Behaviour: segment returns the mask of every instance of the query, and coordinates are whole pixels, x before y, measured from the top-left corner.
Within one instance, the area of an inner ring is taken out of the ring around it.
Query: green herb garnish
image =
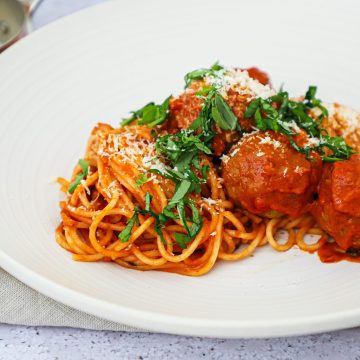
[[[311,147],[309,146],[301,147],[295,143],[294,139],[290,139],[290,143],[293,147],[297,151],[305,154],[308,159],[312,150],[319,153],[324,162],[332,162],[347,159],[354,153],[353,149],[345,144],[345,140],[341,137],[332,137],[324,134],[325,130],[321,128],[321,123],[324,117],[328,117],[328,110],[321,104],[321,100],[316,98],[316,92],[317,88],[314,86],[310,86],[307,91],[303,102],[291,101],[287,92],[282,91],[275,95],[267,99],[258,98],[252,101],[247,108],[244,114],[244,118],[254,118],[257,128],[262,131],[271,130],[282,133],[288,136],[292,136],[297,135],[293,128],[297,127],[301,128],[311,137],[319,138],[319,144]],[[308,115],[309,110],[316,107],[321,111],[317,120]],[[332,151],[331,155],[325,156],[324,148],[328,148]],[[276,109],[272,104],[277,103]]]
[[[223,69],[223,66],[222,66],[217,62],[209,68],[208,69],[204,68],[195,70],[186,74],[184,78],[185,80],[185,88],[187,88],[190,84],[192,80],[199,80],[204,78],[204,77],[213,75],[218,71]]]
[[[195,134],[194,130],[182,130],[175,134],[166,135],[158,137],[156,141],[156,149],[158,153],[168,159],[177,171],[182,171],[192,164],[195,158],[198,158],[199,151],[209,155],[212,153],[209,147],[209,144],[213,138],[213,134],[209,137],[202,133],[198,135]]]
[[[218,124],[221,129],[226,130],[235,130],[236,126],[238,122],[237,118],[230,107],[221,95],[217,93],[215,93],[212,103],[211,114],[214,121]]]
[[[133,216],[128,220],[126,227],[122,230],[118,236],[121,242],[126,242],[130,240],[131,234],[132,229],[135,224],[136,223],[139,227],[139,221],[138,214],[139,212],[137,208],[136,209],[135,207]]]
[[[297,102],[290,100],[287,92],[279,92],[279,93],[267,99],[258,98],[252,101],[244,113],[244,118],[249,118],[254,116],[257,128],[262,131],[271,130],[282,133],[289,136],[296,134],[293,129],[294,125],[304,129],[311,136],[315,136],[319,135],[318,123],[306,113],[311,108],[303,102]],[[277,109],[271,105],[275,103],[279,104],[279,108]]]
[[[186,243],[194,239],[201,229],[202,225],[202,219],[196,206],[192,200],[187,196],[191,193],[200,193],[202,185],[206,183],[207,178],[208,166],[201,166],[199,155],[201,153],[211,156],[211,143],[216,134],[213,128],[216,123],[222,130],[229,130],[240,129],[237,119],[230,107],[221,95],[215,86],[207,86],[195,94],[204,100],[202,108],[198,117],[191,125],[188,129],[182,129],[178,133],[161,136],[156,139],[156,149],[158,154],[167,159],[172,168],[163,173],[158,170],[153,169],[149,171],[160,175],[173,181],[176,185],[175,192],[167,207],[157,217],[160,223],[164,223],[171,219],[179,219],[186,230],[187,235],[182,234],[174,235],[176,240],[180,247],[184,248]],[[185,77],[187,84],[192,80],[201,78],[222,69],[221,65],[216,64],[210,69],[201,69],[190,73]],[[188,224],[189,222],[193,223],[189,228]],[[186,217],[188,213],[191,217]]]
[[[148,213],[156,219],[155,227],[162,240],[161,228],[168,220],[179,219],[183,225],[188,237],[178,235],[174,238],[182,249],[185,243],[193,240],[201,229],[202,225],[202,219],[193,201],[187,196],[191,193],[200,193],[202,185],[206,183],[207,179],[208,166],[201,166],[199,157],[199,153],[212,154],[209,145],[213,136],[213,133],[206,134],[202,133],[196,135],[194,130],[182,130],[176,134],[171,134],[158,137],[156,141],[156,149],[158,154],[167,159],[172,168],[164,172],[152,168],[148,172],[155,173],[173,181],[176,185],[174,194],[167,205],[160,214]],[[186,207],[190,216],[188,219],[187,214]],[[188,222],[193,224],[189,227]],[[196,175],[195,171],[199,172]]]
[[[135,181],[135,186],[138,188],[142,186],[144,184],[149,180],[147,176],[144,174],[140,174]]]
[[[81,159],[78,163],[82,170],[82,172],[78,175],[77,175],[75,179],[70,185],[68,189],[68,193],[72,194],[76,188],[87,175],[88,175],[89,165],[85,160]]]
[[[187,235],[180,233],[174,233],[175,240],[179,246],[183,249],[185,249],[186,248],[186,244],[192,240]]]
[[[319,145],[316,149],[322,156],[322,160],[325,162],[334,162],[343,160],[349,158],[352,154],[356,153],[353,148],[347,145],[343,137],[333,137],[320,133],[320,141]],[[329,156],[324,156],[324,148],[329,148],[333,153]]]
[[[149,108],[147,107],[155,106],[155,104],[154,102],[150,102],[143,107],[138,110],[134,111],[131,111],[132,116],[131,116],[128,118],[123,118],[120,124],[121,126],[125,126],[129,124],[135,120],[142,117],[142,116],[144,109]]]
[[[146,124],[147,126],[152,127],[162,124],[166,120],[168,113],[168,109],[171,96],[167,97],[163,103],[157,106],[154,102],[149,103],[140,109],[132,112],[132,116],[123,120],[121,123],[121,127],[127,125],[136,120],[138,120],[138,125],[142,125]]]
[[[201,229],[202,227],[202,219],[193,201],[189,199],[184,198],[190,188],[184,188],[184,185],[180,185],[167,206],[162,213],[156,214],[151,208],[152,196],[148,191],[145,196],[145,209],[140,209],[139,207],[135,207],[133,216],[129,219],[125,228],[119,233],[118,238],[123,242],[127,242],[131,237],[131,232],[135,222],[139,227],[139,214],[152,216],[155,220],[154,228],[163,243],[165,243],[162,230],[166,222],[172,219],[180,219],[180,220],[187,232],[187,235],[182,234],[176,235],[174,234],[176,241],[181,248],[186,248],[186,243],[192,241]],[[185,206],[188,205],[191,211],[190,219],[186,217]],[[188,221],[192,222],[190,229],[187,223]],[[173,212],[176,206],[177,214]]]
[[[140,209],[139,207],[135,207],[133,216],[128,221],[126,226],[123,231],[119,233],[118,237],[120,241],[125,242],[129,241],[131,234],[132,229],[136,222],[139,227],[139,213],[143,215],[149,215],[155,218],[155,222],[154,229],[159,235],[162,241],[164,242],[162,231],[161,232],[162,225],[157,214],[150,208],[152,197],[148,191],[145,196],[145,209]]]
[[[203,225],[201,216],[193,201],[189,199],[186,203],[184,200],[179,202],[178,207],[178,211],[180,219],[184,227],[187,232],[187,235],[179,233],[174,233],[174,236],[177,243],[182,249],[186,248],[186,243],[191,242],[200,231]],[[191,216],[190,220],[192,223],[190,229],[187,224],[187,219],[185,213],[185,205],[189,206],[191,210]]]

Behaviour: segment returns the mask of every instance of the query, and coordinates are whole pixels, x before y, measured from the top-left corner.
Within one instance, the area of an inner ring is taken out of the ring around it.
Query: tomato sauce
[[[326,164],[322,176],[319,186],[319,198],[312,208],[312,213],[320,227],[333,237],[336,242],[342,249],[346,250],[352,247],[360,247],[360,211],[360,203],[359,199],[360,185],[359,179],[360,175],[360,155],[352,155],[349,160],[336,162],[335,164]]]
[[[312,196],[316,189],[320,176],[322,164],[319,158],[312,161],[307,160],[305,156],[292,148],[287,137],[283,134],[269,131],[262,133],[258,133],[247,136],[243,140],[230,150],[229,159],[222,164],[222,174],[227,192],[233,201],[240,204],[249,211],[258,214],[262,214],[274,210],[295,217],[308,210],[308,204],[313,200]]]
[[[350,255],[342,249],[335,243],[325,243],[317,252],[320,259],[323,263],[333,263],[345,260],[347,261],[360,263],[360,250],[359,252],[359,256],[354,256]]]
[[[264,72],[259,69],[260,68],[255,67],[251,67],[251,68],[246,69],[250,77],[254,79],[259,81],[261,84],[265,85],[270,84],[269,76]]]

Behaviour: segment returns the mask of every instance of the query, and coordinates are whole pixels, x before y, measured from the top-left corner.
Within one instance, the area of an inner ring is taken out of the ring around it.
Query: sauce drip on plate
[[[357,252],[358,254],[354,251],[354,255],[351,255],[353,251],[349,250],[346,253],[346,251],[342,249],[335,243],[325,243],[318,251],[318,255],[320,259],[323,263],[333,263],[345,260],[352,262],[360,262],[360,251]]]

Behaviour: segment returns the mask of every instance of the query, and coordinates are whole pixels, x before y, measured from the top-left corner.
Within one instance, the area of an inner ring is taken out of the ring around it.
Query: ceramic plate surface
[[[360,325],[360,265],[352,263],[322,264],[317,257],[294,249],[285,253],[278,253],[268,247],[256,251],[255,256],[240,262],[218,263],[210,274],[199,278],[193,278],[157,272],[137,272],[107,263],[73,263],[70,255],[55,243],[54,230],[59,221],[59,187],[51,181],[59,175],[69,177],[74,164],[82,157],[91,128],[99,121],[115,125],[132,110],[151,100],[159,101],[169,94],[181,92],[183,74],[195,68],[207,66],[218,60],[225,64],[245,67],[256,65],[269,73],[276,88],[282,84],[293,94],[303,94],[309,84],[318,85],[319,97],[325,101],[337,101],[359,109],[360,57],[358,3],[349,1],[346,7],[339,1],[303,1],[299,3],[280,1],[136,1],[108,2],[63,19],[34,33],[0,55],[0,265],[16,277],[42,293],[73,307],[104,318],[155,331],[192,335],[227,337],[265,337],[312,333]]]

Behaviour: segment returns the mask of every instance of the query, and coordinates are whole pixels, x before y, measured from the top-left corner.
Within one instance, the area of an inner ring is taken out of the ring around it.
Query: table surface
[[[100,331],[92,331],[80,329],[17,326],[0,324],[0,360],[35,359],[39,360],[60,359],[91,359],[106,358],[106,360],[119,359],[202,359],[295,359],[313,359],[360,360],[360,328],[308,336],[275,339],[231,340],[176,336],[150,333],[131,333]],[[43,0],[40,4],[33,16],[33,25],[35,29],[70,13],[103,1],[104,0]]]

